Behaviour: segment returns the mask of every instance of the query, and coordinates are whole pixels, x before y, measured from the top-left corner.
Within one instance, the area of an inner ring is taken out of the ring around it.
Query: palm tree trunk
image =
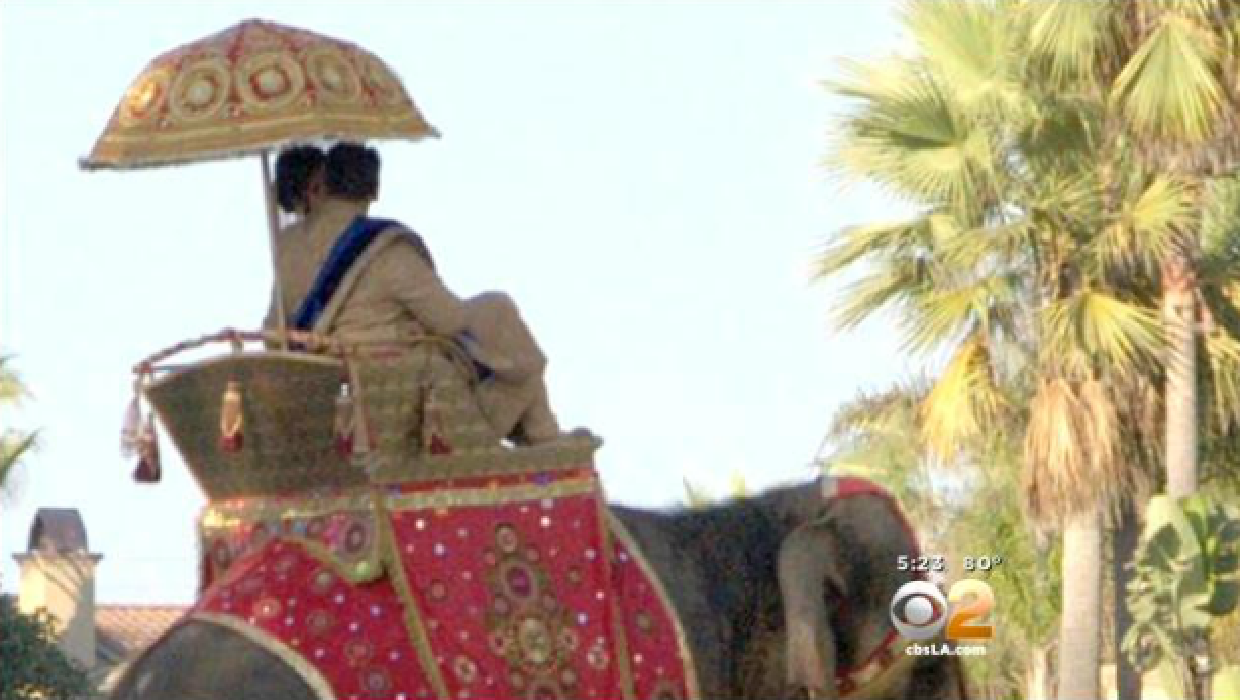
[[[1098,513],[1088,513],[1071,517],[1066,521],[1063,536],[1062,575],[1062,591],[1063,599],[1059,647],[1059,685],[1057,698],[1100,698],[1100,681],[1101,621],[1102,601],[1102,523]]]
[[[1167,346],[1165,393],[1166,399],[1166,449],[1167,493],[1174,497],[1191,495],[1197,491],[1198,422],[1197,413],[1196,292],[1191,260],[1185,254],[1176,254],[1163,267],[1163,317]]]
[[[1112,554],[1115,612],[1113,643],[1117,676],[1117,697],[1134,700],[1142,697],[1142,677],[1140,672],[1130,661],[1122,648],[1122,641],[1132,625],[1133,619],[1127,604],[1127,586],[1133,575],[1126,567],[1134,558],[1140,535],[1140,524],[1138,516],[1131,502],[1126,502],[1120,509],[1119,516],[1112,533]]]
[[[1025,700],[1052,700],[1054,696],[1051,685],[1050,651],[1046,646],[1036,645],[1030,651],[1030,656],[1026,665],[1025,688]]]

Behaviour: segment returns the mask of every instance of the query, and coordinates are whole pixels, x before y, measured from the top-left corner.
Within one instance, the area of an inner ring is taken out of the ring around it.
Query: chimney
[[[84,525],[80,513],[75,509],[43,508],[37,512],[31,527],[27,551],[14,556],[20,567],[20,587],[18,597],[18,609],[24,613],[32,613],[43,607],[55,618],[59,644],[65,654],[86,669],[93,668],[96,660],[95,595],[95,567],[102,557],[89,552]]]

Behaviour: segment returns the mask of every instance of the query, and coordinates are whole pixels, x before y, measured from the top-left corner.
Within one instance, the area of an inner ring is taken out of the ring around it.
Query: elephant
[[[760,494],[700,508],[654,511],[615,505],[610,512],[627,530],[662,581],[683,622],[703,698],[836,698],[835,669],[860,659],[892,630],[888,608],[896,589],[916,575],[896,569],[897,555],[916,555],[917,545],[891,500],[873,493],[832,500],[823,497],[823,480],[777,487]],[[118,700],[206,700],[210,698],[314,700],[316,696],[292,668],[231,630],[196,620],[176,626],[135,660],[118,681],[112,697]],[[961,663],[952,656],[919,656],[893,666],[879,689],[863,686],[849,697],[964,699],[968,693]]]

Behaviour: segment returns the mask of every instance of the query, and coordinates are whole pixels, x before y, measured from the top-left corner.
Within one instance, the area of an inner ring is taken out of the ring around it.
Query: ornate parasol
[[[424,119],[393,72],[375,55],[353,44],[304,30],[261,20],[250,20],[163,54],[149,63],[129,87],[89,155],[79,162],[84,169],[134,169],[200,162],[260,154],[273,257],[278,221],[272,187],[270,152],[286,144],[319,139],[417,139],[440,134]],[[278,278],[275,285],[280,339],[286,339],[284,303]]]

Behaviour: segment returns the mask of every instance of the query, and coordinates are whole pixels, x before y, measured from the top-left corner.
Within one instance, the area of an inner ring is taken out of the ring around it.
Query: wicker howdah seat
[[[562,468],[589,463],[601,442],[593,436],[566,437],[551,444],[517,448],[505,446],[492,429],[474,397],[474,367],[455,344],[442,338],[424,337],[405,344],[345,346],[329,338],[293,333],[294,345],[314,347],[318,352],[247,349],[246,343],[272,342],[270,334],[225,331],[167,349],[139,365],[140,389],[203,491],[211,500],[260,495],[291,495],[326,489],[386,485],[459,476],[499,475]],[[169,366],[163,363],[174,355],[217,342],[231,343],[232,351],[187,365]]]

